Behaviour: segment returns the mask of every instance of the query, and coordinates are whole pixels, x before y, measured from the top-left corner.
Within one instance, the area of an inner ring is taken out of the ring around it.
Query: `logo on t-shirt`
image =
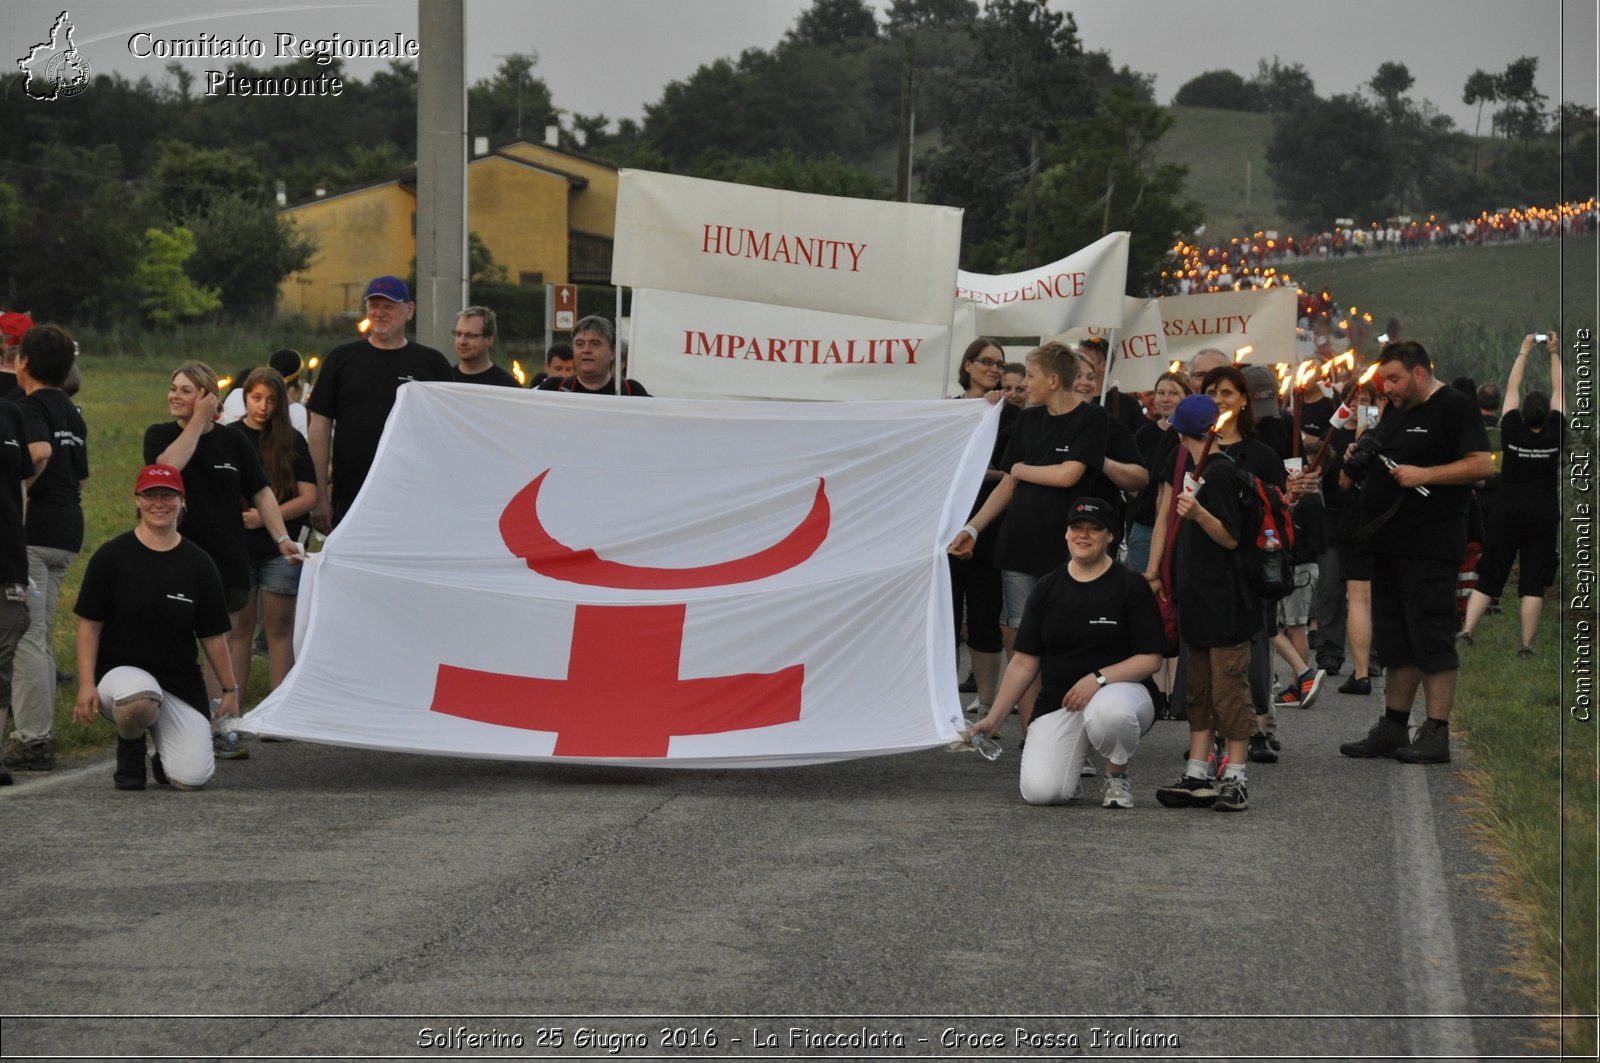
[[[214,470],[227,470],[237,474],[238,469],[230,463],[224,462],[213,465]]]
[[[1091,625],[1103,625],[1118,626],[1118,621],[1104,616],[1087,621]]]
[[[1055,452],[1064,454],[1070,452],[1070,445],[1067,445],[1055,448]]]
[[[1406,430],[1407,435],[1416,433],[1425,434],[1429,434],[1429,429],[1422,426],[1414,426]]]
[[[194,604],[193,600],[180,592],[178,593],[171,593],[165,596],[170,600],[174,600],[182,602],[186,604]]]

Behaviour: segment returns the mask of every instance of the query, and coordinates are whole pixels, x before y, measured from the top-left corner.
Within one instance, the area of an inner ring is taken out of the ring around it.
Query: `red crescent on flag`
[[[817,550],[828,534],[831,516],[824,480],[820,477],[812,507],[800,524],[777,544],[745,557],[710,565],[687,568],[667,568],[636,566],[601,559],[593,549],[575,550],[558,541],[545,529],[538,515],[537,499],[548,468],[517,493],[503,510],[499,524],[502,538],[512,553],[526,561],[530,569],[550,578],[588,586],[635,590],[674,590],[695,589],[749,582],[775,575],[801,564]]]

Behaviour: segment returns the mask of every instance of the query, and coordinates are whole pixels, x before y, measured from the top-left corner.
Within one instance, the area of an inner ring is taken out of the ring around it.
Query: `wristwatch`
[[[1092,674],[1094,675],[1098,686],[1103,687],[1107,684],[1107,678],[1098,670],[1094,670]]]
[[[291,540],[291,536],[284,534],[274,540],[274,545],[280,545],[283,543]]]

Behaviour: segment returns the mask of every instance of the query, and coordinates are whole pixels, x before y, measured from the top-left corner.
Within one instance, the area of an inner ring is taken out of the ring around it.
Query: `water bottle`
[[[971,740],[973,746],[979,754],[987,760],[992,762],[998,759],[1002,752],[1002,747],[993,737],[980,731],[974,733]]]
[[[959,737],[949,744],[946,749],[952,752],[960,752],[970,748],[975,750],[988,761],[994,761],[1001,755],[1002,747],[993,737],[981,732],[976,732],[972,735],[970,743]],[[957,717],[952,717],[951,722],[958,732],[965,733],[965,724]]]
[[[1268,527],[1264,532],[1264,540],[1261,547],[1262,551],[1261,564],[1264,586],[1274,592],[1282,591],[1288,584],[1288,572],[1281,546],[1274,529]]]

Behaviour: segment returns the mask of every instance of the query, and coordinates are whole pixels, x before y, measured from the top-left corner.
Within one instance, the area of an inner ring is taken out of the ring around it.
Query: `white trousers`
[[[202,786],[210,780],[215,768],[211,726],[207,717],[176,697],[163,691],[150,673],[132,666],[118,666],[107,672],[97,685],[102,715],[115,724],[113,705],[136,698],[153,697],[160,701],[157,719],[150,729],[150,734],[167,775],[172,782],[194,787]]]
[[[1061,804],[1078,796],[1081,769],[1091,745],[1108,760],[1125,765],[1132,759],[1142,733],[1152,725],[1155,711],[1147,689],[1140,683],[1118,682],[1101,688],[1082,711],[1057,710],[1032,719],[1021,759],[1020,790],[1025,803],[1037,805]]]

